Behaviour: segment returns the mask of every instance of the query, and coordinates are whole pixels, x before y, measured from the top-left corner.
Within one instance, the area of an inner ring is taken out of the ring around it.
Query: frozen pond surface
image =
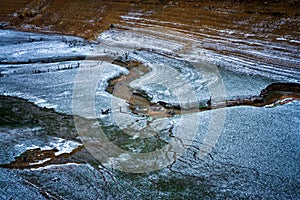
[[[138,91],[142,90],[156,102],[161,101],[184,107],[205,104],[211,96],[213,101],[221,99],[234,99],[258,95],[262,89],[272,82],[285,80],[299,82],[299,71],[275,69],[275,76],[265,70],[265,66],[257,64],[253,71],[246,67],[242,70],[236,70],[237,65],[243,61],[232,62],[232,69],[227,70],[229,64],[225,58],[206,51],[197,57],[195,52],[203,50],[195,49],[178,53],[181,46],[170,41],[156,40],[159,44],[151,43],[155,39],[139,37],[127,31],[105,32],[99,36],[100,45],[90,44],[79,38],[55,35],[53,36],[0,30],[0,37],[0,93],[24,98],[42,107],[53,108],[59,112],[78,115],[89,118],[99,117],[102,125],[116,127],[129,136],[129,140],[133,141],[137,138],[157,138],[170,146],[165,155],[157,152],[149,156],[126,169],[130,172],[134,169],[147,173],[135,174],[117,171],[124,168],[123,164],[135,159],[134,153],[141,153],[146,148],[142,145],[124,144],[128,151],[123,150],[112,155],[108,154],[99,167],[89,164],[70,163],[44,166],[36,169],[12,170],[0,168],[1,184],[0,197],[4,198],[13,197],[17,199],[22,197],[39,199],[50,198],[80,199],[84,198],[99,199],[134,199],[159,197],[163,199],[182,198],[195,198],[202,196],[209,198],[264,198],[295,199],[300,198],[299,190],[300,180],[299,164],[300,144],[299,126],[300,118],[299,100],[285,105],[271,108],[263,107],[259,108],[246,106],[226,108],[159,119],[131,114],[127,101],[113,96],[105,90],[110,79],[129,72],[126,68],[110,63],[104,56],[127,57],[140,61],[151,69],[149,73],[130,83],[131,88]],[[13,128],[1,127],[1,164],[6,164],[27,150],[35,147],[52,148],[68,152],[82,144],[74,141],[48,136],[42,128]],[[90,147],[95,141],[92,134],[79,134],[83,144]],[[98,130],[101,126],[95,122],[91,130]],[[111,112],[103,114],[109,108]],[[173,56],[177,52],[180,57]],[[144,171],[148,166],[150,171]],[[13,184],[15,189],[9,189]]]

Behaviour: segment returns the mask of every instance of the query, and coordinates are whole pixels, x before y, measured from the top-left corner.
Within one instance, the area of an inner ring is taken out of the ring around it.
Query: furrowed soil
[[[108,29],[111,24],[122,24],[121,17],[129,12],[133,12],[140,11],[146,14],[149,20],[155,20],[175,23],[166,26],[177,27],[178,23],[183,25],[183,30],[192,31],[200,26],[205,27],[214,27],[217,29],[228,29],[241,30],[249,33],[260,32],[274,40],[276,35],[282,35],[288,33],[291,37],[295,37],[299,36],[299,25],[300,4],[298,0],[290,1],[285,0],[279,1],[220,1],[160,1],[156,0],[140,1],[100,1],[94,0],[88,1],[72,0],[68,1],[56,0],[49,1],[43,0],[27,1],[23,0],[12,3],[10,0],[2,0],[0,4],[0,21],[6,23],[7,27],[27,31],[32,31],[56,33],[75,35],[91,39],[104,30]],[[281,22],[282,18],[287,18]]]

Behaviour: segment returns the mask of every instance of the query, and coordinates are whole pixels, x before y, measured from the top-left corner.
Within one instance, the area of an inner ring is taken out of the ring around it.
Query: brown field
[[[250,33],[259,32],[274,39],[276,36],[288,33],[292,37],[299,37],[299,31],[300,19],[299,21],[300,8],[298,0],[288,1],[244,1],[240,0],[212,1],[170,1],[156,0],[140,1],[136,0],[130,1],[114,0],[103,1],[91,0],[87,1],[79,0],[36,0],[32,1],[28,0],[13,1],[7,0],[0,1],[0,21],[8,24],[7,28],[11,28],[26,31],[32,31],[58,33],[80,36],[85,38],[94,39],[96,35],[110,27],[110,24],[122,24],[121,16],[125,15],[129,12],[138,12],[146,13],[149,20],[165,21],[174,23],[165,24],[165,26],[178,28],[178,24],[184,24],[184,27],[179,27],[183,30],[194,31],[201,27],[213,27],[217,29],[232,29]]]

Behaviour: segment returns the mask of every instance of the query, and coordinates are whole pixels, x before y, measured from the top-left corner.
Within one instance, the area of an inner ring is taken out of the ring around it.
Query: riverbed
[[[122,15],[120,21],[90,40],[75,36],[26,32],[11,30],[0,30],[0,76],[1,111],[0,142],[1,153],[0,168],[0,197],[4,199],[155,199],[215,199],[234,198],[257,199],[267,198],[296,199],[300,198],[299,147],[300,142],[299,131],[300,112],[299,92],[287,92],[270,103],[257,106],[245,103],[262,97],[262,92],[269,84],[281,82],[298,84],[300,80],[298,40],[292,34],[288,37],[280,37],[278,32],[270,38],[251,35],[241,37],[241,29],[237,32],[225,29],[214,30],[210,35],[190,31],[198,27],[182,28],[186,25],[161,20],[155,21],[156,14],[136,10]],[[204,28],[203,33],[211,29]]]

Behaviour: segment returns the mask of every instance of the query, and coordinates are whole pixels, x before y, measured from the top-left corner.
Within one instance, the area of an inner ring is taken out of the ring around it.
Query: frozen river
[[[244,106],[215,109],[160,118],[132,113],[128,101],[115,96],[106,90],[111,79],[131,73],[127,68],[111,61],[116,58],[120,61],[135,60],[147,67],[151,71],[128,83],[133,93],[145,93],[152,103],[163,102],[168,105],[185,108],[206,106],[210,97],[213,105],[226,100],[241,99],[256,96],[268,85],[275,82],[300,82],[300,73],[297,67],[287,68],[260,62],[251,63],[246,59],[222,55],[190,45],[184,41],[176,42],[175,33],[171,31],[168,39],[157,32],[144,34],[141,29],[132,30],[112,29],[100,34],[97,42],[91,43],[77,37],[28,33],[0,29],[0,94],[24,98],[40,107],[52,108],[57,112],[75,116],[75,124],[78,135],[76,141],[54,138],[42,128],[32,129],[21,127],[0,127],[1,164],[7,164],[27,150],[38,148],[70,152],[82,145],[102,164],[98,166],[88,162],[51,163],[45,166],[28,168],[21,170],[0,168],[1,181],[0,197],[5,198],[59,198],[124,199],[159,198],[164,199],[205,197],[210,198],[264,198],[295,199],[300,198],[299,188],[300,182],[300,147],[299,123],[300,119],[300,101],[293,101],[283,105],[258,107]],[[88,128],[80,122],[81,117],[98,120]],[[299,63],[299,59],[288,58],[295,66]],[[8,185],[12,185],[19,190],[7,189]]]

